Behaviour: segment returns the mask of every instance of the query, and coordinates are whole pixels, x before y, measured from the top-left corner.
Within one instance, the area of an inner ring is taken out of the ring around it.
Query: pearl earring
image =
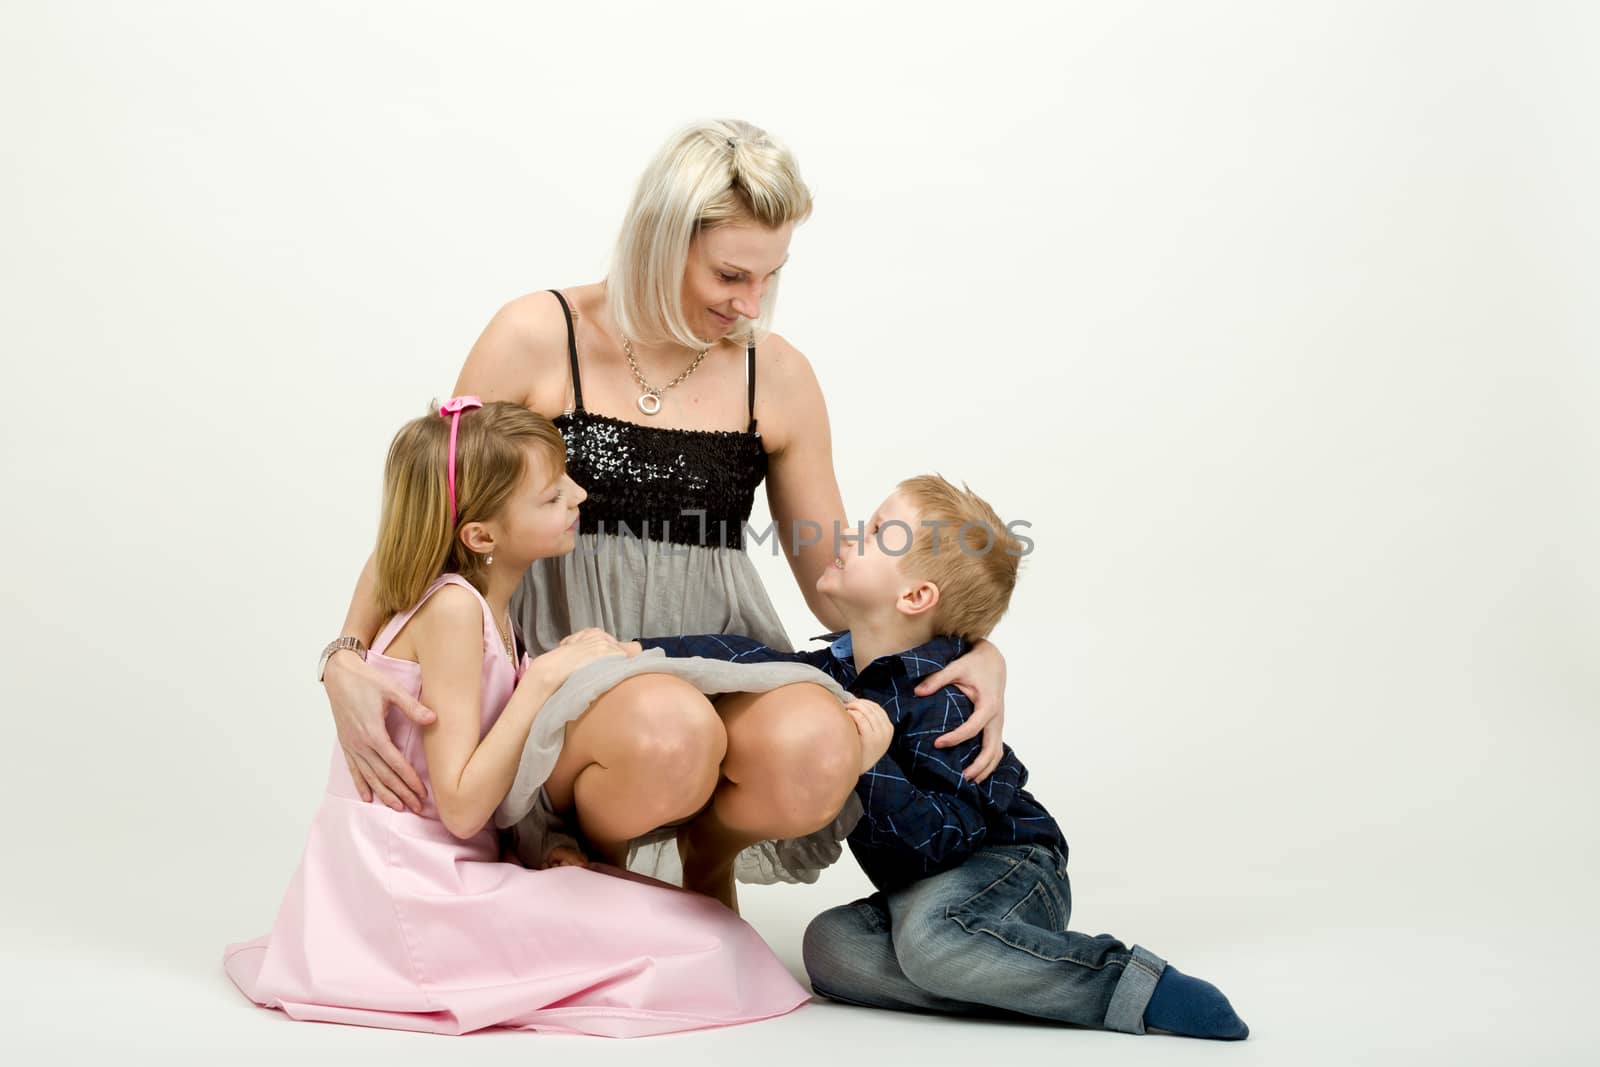
[[[493,557],[492,552],[486,556],[485,562],[486,566],[492,566],[493,562]]]

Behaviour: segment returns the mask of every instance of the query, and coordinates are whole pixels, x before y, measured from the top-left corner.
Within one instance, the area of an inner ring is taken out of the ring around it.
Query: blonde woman
[[[713,121],[686,128],[669,141],[643,174],[623,223],[608,276],[600,282],[519,297],[496,313],[466,358],[454,392],[516,403],[552,418],[567,442],[569,471],[588,493],[575,552],[533,563],[511,604],[526,647],[537,655],[584,629],[597,628],[622,639],[684,633],[739,633],[783,650],[793,647],[747,555],[743,536],[756,489],[764,480],[779,542],[809,606],[827,630],[843,622],[815,590],[817,576],[836,558],[833,530],[849,526],[833,466],[829,422],[819,386],[807,359],[769,328],[792,232],[811,212],[811,196],[790,153],[761,130],[742,121]],[[798,838],[828,826],[852,792],[861,743],[836,694],[813,682],[708,696],[683,678],[648,672],[617,682],[553,739],[545,799],[557,814],[571,814],[602,858],[625,863],[631,842],[677,836],[685,885],[732,903],[733,855],[756,842]],[[432,714],[363,662],[360,652],[381,623],[370,560],[357,586],[340,638],[325,651],[323,677],[351,774],[364,798],[416,809],[423,786],[384,730],[386,705],[423,724]],[[1005,664],[994,645],[985,642],[923,682],[918,693],[957,683],[975,700],[975,716],[940,742],[952,745],[983,731],[983,748],[967,773],[980,780],[999,762]],[[764,877],[808,877],[780,863]]]

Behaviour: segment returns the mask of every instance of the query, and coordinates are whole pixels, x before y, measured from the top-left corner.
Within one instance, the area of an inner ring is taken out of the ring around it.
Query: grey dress
[[[567,444],[569,473],[588,493],[572,553],[535,561],[513,597],[512,612],[524,645],[533,656],[547,651],[578,630],[596,626],[624,640],[653,636],[708,633],[742,634],[782,651],[794,649],[746,551],[743,538],[756,491],[767,472],[767,455],[754,417],[755,347],[745,354],[750,425],[742,432],[657,428],[584,410],[571,311],[561,294],[555,293],[566,316],[574,407],[553,420]],[[520,857],[538,865],[553,845],[570,842],[542,787],[558,758],[565,726],[615,683],[640,673],[669,673],[686,679],[708,694],[764,691],[803,680],[822,685],[844,702],[849,696],[827,674],[800,663],[733,664],[696,658],[670,659],[653,649],[641,656],[596,661],[575,672],[541,710],[530,733],[513,787],[495,815],[497,826],[513,828]],[[740,854],[735,873],[744,882],[814,881],[819,870],[839,858],[842,839],[859,815],[859,804],[848,803],[833,825],[803,839],[761,843]],[[629,868],[669,881],[681,880],[672,828],[663,828],[632,843]]]

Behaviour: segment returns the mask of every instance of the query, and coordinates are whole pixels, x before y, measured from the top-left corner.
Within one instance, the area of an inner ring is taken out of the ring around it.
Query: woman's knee
[[[859,777],[861,753],[858,731],[836,697],[820,685],[803,683],[783,687],[780,695],[756,722],[756,740],[743,733],[739,739],[759,747],[768,784],[777,792],[780,806],[797,823],[796,834],[808,833],[828,824],[836,815]]]
[[[604,737],[590,745],[596,761],[609,769],[635,771],[650,776],[666,793],[696,794],[702,801],[717,781],[727,746],[727,735],[713,704],[694,687],[681,679],[666,675],[640,675],[626,680],[596,700],[596,708],[606,701],[605,716],[590,727],[604,730]]]
[[[625,716],[625,728],[621,741],[629,754],[667,772],[684,773],[719,766],[726,751],[726,733],[714,707],[703,693],[679,679],[659,675],[657,685],[641,688],[633,694]]]

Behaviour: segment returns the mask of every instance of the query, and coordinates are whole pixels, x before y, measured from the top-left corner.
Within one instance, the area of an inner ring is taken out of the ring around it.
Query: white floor
[[[1229,1044],[1005,1022],[977,1022],[876,1012],[816,1001],[785,1018],[751,1026],[627,1042],[503,1032],[452,1039],[291,1021],[245,1003],[224,977],[219,962],[221,942],[254,934],[263,921],[240,922],[228,913],[272,895],[264,886],[186,901],[137,876],[122,883],[106,869],[102,907],[82,909],[80,892],[68,892],[58,913],[45,910],[34,924],[11,922],[3,967],[8,1062],[441,1064],[560,1062],[566,1064],[629,1062],[798,1064],[875,1063],[895,1067],[916,1063],[1270,1064],[1295,1065],[1365,1063],[1600,1064],[1600,1037],[1587,1022],[1597,944],[1591,924],[1574,925],[1577,887],[1567,881],[1547,914],[1484,915],[1482,888],[1400,922],[1374,923],[1375,907],[1353,906],[1346,921],[1317,918],[1334,894],[1315,887],[1257,895],[1253,904],[1228,907],[1196,893],[1163,896],[1101,878],[1117,895],[1116,909],[1081,871],[1074,891],[1082,928],[1097,932],[1139,909],[1149,914],[1135,937],[1192,973],[1216,980],[1253,1028],[1248,1042]],[[799,974],[798,945],[806,916],[860,888],[859,873],[847,861],[814,887],[745,888],[744,912]]]

